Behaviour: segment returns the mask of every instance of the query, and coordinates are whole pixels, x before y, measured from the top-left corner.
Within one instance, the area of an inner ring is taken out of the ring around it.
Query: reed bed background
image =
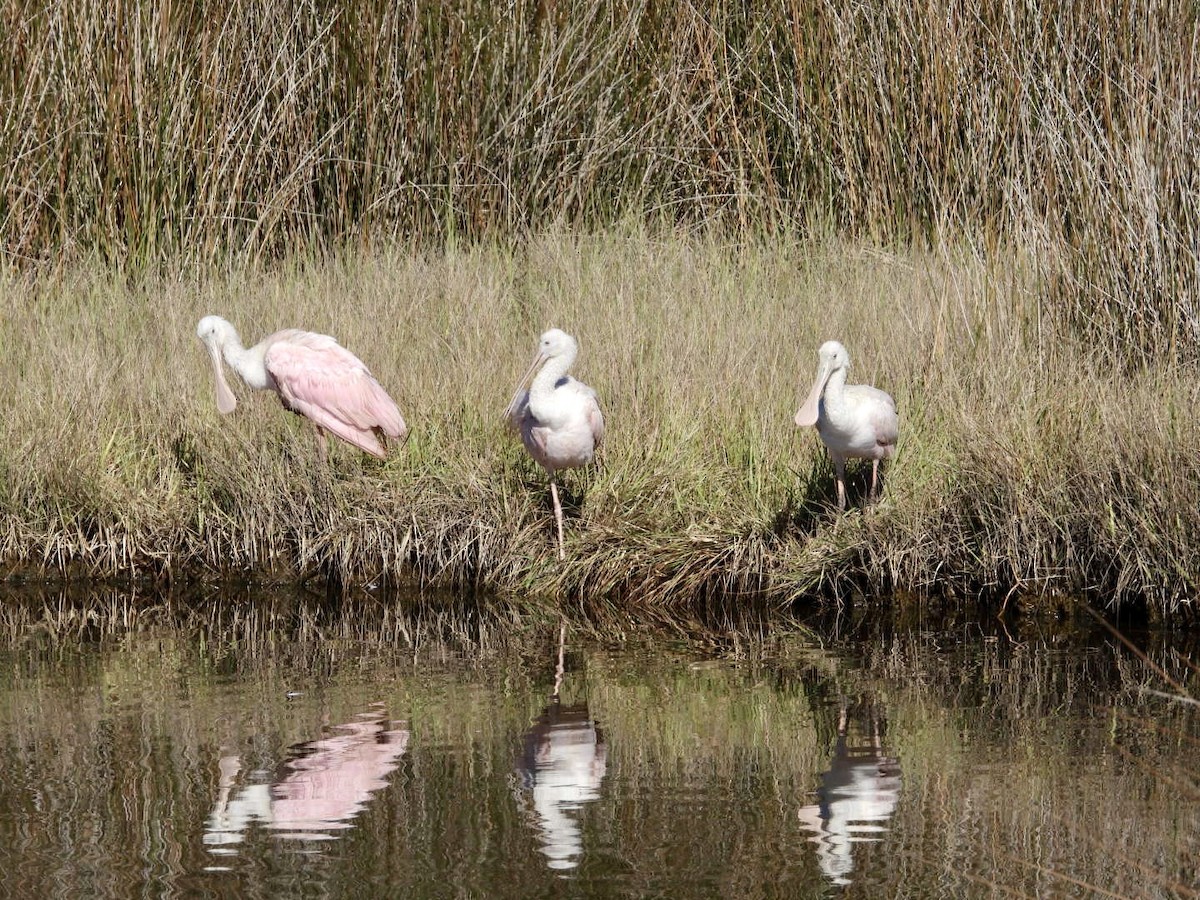
[[[505,241],[564,225],[594,229],[625,219],[750,231],[785,229],[907,242],[949,235],[1003,259],[1019,251],[1038,274],[1047,310],[1123,360],[1159,360],[1196,344],[1200,175],[1200,76],[1197,71],[1198,13],[1194,4],[1135,0],[992,3],[981,9],[952,0],[758,3],[412,2],[294,0],[43,4],[9,0],[0,6],[0,109],[0,246],[12,263],[97,256],[123,269],[170,257],[199,262],[274,259],[304,250],[409,240],[433,244],[492,235]]]
[[[1200,231],[1200,86],[1195,5],[1159,3],[932,3],[664,4],[282,2],[167,3],[0,4],[0,249],[5,260],[0,381],[0,552],[11,568],[147,577],[319,576],[334,586],[401,577],[568,597],[602,610],[729,615],[731,593],[784,604],[798,597],[887,590],[1088,595],[1191,618],[1197,544],[1195,382]],[[400,402],[415,435],[384,465],[338,451],[328,469],[318,466],[307,434],[264,397],[218,424],[193,327],[202,313],[226,314],[251,341],[280,326],[331,332],[367,361]],[[602,468],[571,478],[570,561],[553,565],[543,482],[497,418],[536,334],[552,324],[576,333],[584,347],[578,374],[600,390],[611,427]],[[901,406],[903,439],[883,505],[840,518],[827,513],[831,477],[815,437],[789,425],[823,339],[846,342],[859,378],[890,390]]]

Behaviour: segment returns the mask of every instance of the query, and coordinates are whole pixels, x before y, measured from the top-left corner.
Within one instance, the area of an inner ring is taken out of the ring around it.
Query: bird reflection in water
[[[824,875],[834,884],[847,885],[853,868],[852,847],[853,843],[879,841],[896,809],[901,782],[899,760],[885,755],[882,749],[883,717],[873,709],[855,709],[861,714],[852,718],[846,703],[839,710],[834,756],[829,770],[821,774],[821,786],[817,791],[818,803],[802,807],[798,813],[801,825],[813,835],[808,839],[816,844],[819,865]]]
[[[243,765],[238,755],[223,755],[219,761],[219,795],[206,825],[204,843],[216,854],[236,852],[231,845],[242,843],[251,824],[256,822],[283,839],[332,840],[336,831],[348,829],[375,792],[387,786],[386,777],[397,767],[410,739],[407,728],[394,728],[381,709],[357,715],[354,721],[333,727],[329,736],[294,746],[272,778],[262,771],[249,773],[245,783],[238,784]]]
[[[565,704],[561,702],[560,692],[564,671],[565,623],[560,630],[556,676],[551,701],[526,734],[522,753],[517,762],[518,786],[516,792],[518,803],[538,834],[541,852],[546,856],[549,868],[565,874],[578,866],[583,850],[582,828],[576,818],[584,804],[597,800],[606,769],[606,748],[603,734],[590,716],[587,701]]]

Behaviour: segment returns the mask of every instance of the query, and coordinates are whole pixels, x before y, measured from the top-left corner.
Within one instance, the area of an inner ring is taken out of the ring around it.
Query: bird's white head
[[[818,351],[818,365],[816,377],[808,395],[794,417],[795,424],[800,427],[808,427],[816,424],[819,416],[821,399],[828,381],[834,372],[849,369],[850,363],[848,352],[840,342],[831,340],[822,344]]]
[[[238,335],[231,323],[221,317],[210,315],[202,318],[197,327],[197,335],[206,346],[209,352],[216,384],[216,399],[218,410],[224,414],[232,412],[236,407],[237,401],[225,379],[222,362],[222,350],[228,345],[238,345]]]
[[[850,369],[850,360],[846,348],[838,341],[830,340],[821,345],[818,352],[820,365],[829,367],[830,372],[840,369]]]
[[[540,338],[538,351],[539,357],[543,360],[568,356],[573,360],[578,351],[578,345],[572,337],[560,329],[554,328],[543,333]]]
[[[237,339],[237,333],[232,324],[220,316],[209,315],[202,318],[197,325],[196,334],[206,345],[221,347],[232,339]]]

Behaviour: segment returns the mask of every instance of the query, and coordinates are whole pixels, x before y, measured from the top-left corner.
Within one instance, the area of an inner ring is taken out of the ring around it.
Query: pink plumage
[[[407,430],[399,409],[362,361],[327,335],[290,329],[273,334],[265,339],[264,365],[276,385],[281,398],[286,406],[351,444],[380,458],[385,457],[385,448],[378,434],[398,440],[406,436]]]
[[[243,348],[234,326],[217,316],[207,316],[200,322],[196,332],[209,349],[216,379],[218,409],[225,414],[236,409],[236,399],[224,378],[222,359],[253,389],[275,391],[286,408],[313,421],[323,453],[326,431],[379,458],[386,457],[385,438],[404,440],[408,430],[396,404],[360,359],[329,336],[295,329],[277,331],[250,348]]]

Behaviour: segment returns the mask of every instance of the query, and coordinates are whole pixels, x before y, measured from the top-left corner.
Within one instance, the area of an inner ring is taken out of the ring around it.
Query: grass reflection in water
[[[209,598],[203,603],[95,596],[90,607],[76,598],[10,597],[0,624],[0,859],[15,894],[115,896],[209,892],[254,897],[299,893],[530,896],[558,893],[565,880],[580,895],[809,896],[827,890],[870,896],[1042,895],[1073,891],[1132,896],[1195,896],[1199,729],[1194,706],[1147,693],[1165,687],[1154,665],[1187,690],[1195,687],[1192,647],[1177,637],[1134,635],[1144,660],[1100,628],[1050,629],[1030,621],[1012,635],[963,618],[911,626],[842,619],[803,633],[720,634],[702,642],[650,637],[617,645],[577,622],[561,632],[557,616],[467,615],[451,603],[363,602],[339,610],[301,597]]]

